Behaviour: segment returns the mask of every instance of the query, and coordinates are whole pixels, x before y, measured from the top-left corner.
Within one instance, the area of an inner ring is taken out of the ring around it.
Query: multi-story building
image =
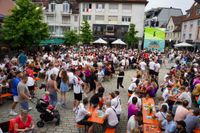
[[[3,18],[11,13],[10,11],[15,5],[13,1],[11,0],[5,0],[7,1],[3,0],[0,0],[0,24],[3,20]]]
[[[51,34],[52,37],[63,37],[64,32],[68,30],[73,30],[77,32],[79,31],[79,16],[78,7],[76,3],[76,1],[72,0],[55,0],[57,1],[52,0],[50,1],[49,2],[48,7],[45,11],[45,23],[46,21],[49,27],[49,30]]]
[[[183,15],[182,10],[180,9],[169,7],[171,8],[165,8],[159,7],[161,8],[154,8],[145,12],[146,19],[145,20],[145,26],[149,26],[156,27],[166,28],[168,21],[171,16],[179,16]]]
[[[199,43],[200,41],[200,5],[195,2],[189,10],[187,10],[187,13],[185,18],[182,23],[181,42],[182,41],[193,43]]]
[[[143,37],[144,25],[144,10],[145,6],[148,2],[145,0],[86,0],[76,0],[79,4],[80,22],[81,25],[84,19],[87,19],[90,24],[92,28],[94,35],[97,39],[99,37],[103,38],[109,42],[113,41],[117,38],[119,38],[123,39],[124,35],[128,31],[129,25],[130,24],[132,23],[136,25],[136,29],[138,32],[137,36],[141,38]]]
[[[166,40],[168,40],[168,41],[173,43],[177,43],[181,41],[181,28],[183,19],[185,19],[185,15],[181,15],[183,16],[174,16],[170,17],[170,18],[167,25],[166,34]]]

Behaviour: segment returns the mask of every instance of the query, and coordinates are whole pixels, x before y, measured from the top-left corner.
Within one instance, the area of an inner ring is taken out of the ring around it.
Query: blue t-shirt
[[[17,77],[13,79],[12,82],[12,88],[13,96],[18,96],[17,87],[20,81],[20,78]]]

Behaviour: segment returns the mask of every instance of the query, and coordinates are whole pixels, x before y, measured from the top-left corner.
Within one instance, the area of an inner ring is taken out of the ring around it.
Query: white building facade
[[[49,5],[48,9],[49,10],[45,11],[45,22],[48,24],[50,33],[52,37],[64,37],[64,32],[70,30],[75,30],[73,31],[78,32],[79,30],[79,14],[77,13],[73,13],[71,6],[71,4],[67,1],[62,2],[64,3],[58,4],[54,2],[50,2]]]
[[[123,37],[128,30],[129,25],[132,23],[136,25],[136,29],[138,32],[137,36],[141,38],[143,37],[144,25],[144,12],[145,6],[147,2],[146,0],[142,0],[139,2],[134,1],[136,0],[126,0],[128,1],[118,0],[116,1],[118,2],[112,2],[117,0],[101,0],[100,1],[100,2],[92,0],[87,0],[87,2],[83,0],[78,0],[79,4],[80,20],[80,25],[81,25],[84,19],[88,20],[93,31],[95,37],[101,37],[105,39],[107,38],[114,39],[119,38],[123,38]]]

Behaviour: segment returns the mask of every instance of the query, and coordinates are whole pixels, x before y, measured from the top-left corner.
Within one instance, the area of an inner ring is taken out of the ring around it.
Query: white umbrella
[[[174,47],[192,47],[194,46],[188,43],[184,42],[183,43],[175,44]]]
[[[92,43],[101,44],[107,44],[107,42],[101,38],[98,39]]]
[[[118,39],[113,42],[111,43],[114,44],[125,45],[127,44],[120,39]]]

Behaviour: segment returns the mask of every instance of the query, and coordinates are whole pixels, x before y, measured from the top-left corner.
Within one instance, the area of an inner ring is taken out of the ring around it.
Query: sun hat
[[[196,95],[200,95],[200,84],[196,84],[194,90],[193,89],[192,94],[198,96]]]

